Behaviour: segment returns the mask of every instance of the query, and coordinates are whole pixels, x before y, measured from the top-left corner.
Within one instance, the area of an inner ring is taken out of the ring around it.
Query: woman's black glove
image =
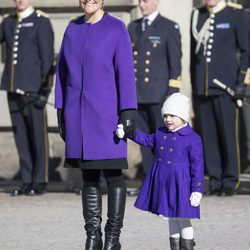
[[[64,110],[62,109],[57,109],[57,114],[58,126],[58,130],[60,135],[63,140],[64,142],[65,140],[65,130],[64,115]]]
[[[137,111],[135,110],[126,110],[122,111],[122,112],[120,116],[119,123],[120,124],[122,124],[125,133],[125,137],[127,138],[131,138],[131,139],[135,137],[136,125],[136,121]]]

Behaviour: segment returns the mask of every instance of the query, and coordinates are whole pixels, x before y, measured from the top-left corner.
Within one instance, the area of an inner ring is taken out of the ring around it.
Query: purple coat
[[[200,218],[200,207],[192,207],[189,200],[191,192],[203,192],[204,181],[203,177],[204,173],[203,148],[200,136],[197,134],[187,124],[187,126],[175,132],[169,132],[166,127],[162,127],[157,130],[155,134],[148,135],[137,129],[134,141],[141,145],[156,149],[155,150],[155,156],[151,167],[142,186],[135,204],[135,207],[145,211],[149,211],[158,215],[160,214],[169,217]]]
[[[103,18],[98,22],[94,24],[89,24],[84,22],[84,17],[82,16],[69,24],[65,32],[58,60],[56,79],[55,100],[55,107],[58,109],[64,109],[66,154],[66,158],[81,158],[85,160],[96,160],[120,158],[127,158],[126,143],[123,139],[118,141],[114,133],[118,123],[119,115],[122,110],[137,108],[136,91],[131,43],[124,23],[106,13]]]

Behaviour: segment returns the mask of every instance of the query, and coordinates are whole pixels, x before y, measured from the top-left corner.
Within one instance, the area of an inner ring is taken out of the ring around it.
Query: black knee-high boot
[[[181,238],[181,250],[194,250],[194,248],[195,244],[194,239],[185,239]]]
[[[108,217],[107,222],[105,228],[105,241],[104,250],[119,250],[121,249],[121,245],[119,240],[120,236],[121,229],[123,225],[123,221],[125,209],[126,197],[126,188],[125,186],[123,187],[109,187],[108,190]]]
[[[170,242],[170,246],[171,250],[180,250],[180,238],[177,238],[171,237],[169,238]]]
[[[82,193],[83,215],[85,222],[85,228],[87,237],[85,245],[85,250],[102,250],[103,243],[102,242],[101,223],[102,219],[101,214],[102,216],[102,201],[101,188],[98,186],[83,186]]]

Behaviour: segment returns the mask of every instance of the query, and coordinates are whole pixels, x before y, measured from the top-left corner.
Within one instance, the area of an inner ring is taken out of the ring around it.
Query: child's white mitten
[[[115,132],[118,138],[122,139],[124,137],[125,133],[123,128],[123,124],[119,124],[118,123],[117,128]]]
[[[198,207],[200,204],[202,197],[202,193],[198,192],[192,192],[190,198],[190,200],[191,206],[196,207]]]

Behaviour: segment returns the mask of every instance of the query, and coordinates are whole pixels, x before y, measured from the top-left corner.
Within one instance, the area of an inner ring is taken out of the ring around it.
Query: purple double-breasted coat
[[[120,112],[124,110],[137,108],[136,91],[131,43],[127,30],[123,22],[116,18],[106,13],[100,21],[94,24],[89,24],[84,22],[84,17],[82,16],[69,24],[65,32],[58,59],[56,79],[55,100],[55,107],[58,109],[64,109],[66,154],[66,158],[74,158],[88,160],[102,160],[128,157],[127,156],[125,140],[117,140],[115,133],[118,122]]]
[[[162,127],[157,130],[155,134],[148,135],[138,129],[136,132],[136,136],[133,140],[141,145],[155,149],[154,159],[152,165],[140,190],[139,194],[135,203],[135,207],[145,211],[149,211],[155,214],[170,217],[195,218],[200,218],[200,207],[192,207],[190,204],[190,196],[192,192],[203,192],[204,180],[204,166],[202,142],[200,136],[193,131],[189,125],[188,125],[175,132],[168,131],[166,127]]]

